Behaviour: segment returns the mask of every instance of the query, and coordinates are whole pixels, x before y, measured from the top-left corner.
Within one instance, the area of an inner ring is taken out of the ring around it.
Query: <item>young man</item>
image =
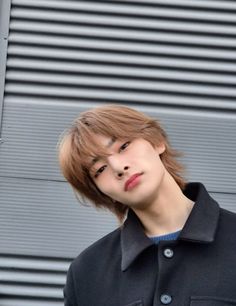
[[[59,150],[59,160],[64,176],[72,186],[76,193],[88,199],[98,207],[105,207],[114,213],[122,223],[120,227],[95,243],[80,254],[70,266],[64,291],[66,306],[149,306],[154,305],[193,306],[222,306],[236,305],[236,263],[235,259],[236,245],[236,215],[219,207],[218,203],[211,198],[204,186],[200,183],[187,183],[182,176],[183,168],[177,160],[179,153],[172,148],[165,132],[157,121],[133,109],[122,106],[109,105],[96,108],[81,114],[61,140]]]

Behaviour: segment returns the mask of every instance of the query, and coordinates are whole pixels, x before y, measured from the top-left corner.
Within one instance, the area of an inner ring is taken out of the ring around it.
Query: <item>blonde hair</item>
[[[93,136],[97,134],[118,139],[131,139],[142,138],[150,142],[154,146],[164,143],[165,150],[160,157],[166,169],[183,191],[187,181],[183,177],[184,167],[176,158],[182,156],[183,154],[173,149],[170,144],[166,133],[163,129],[158,121],[138,111],[128,107],[119,105],[104,105],[84,112],[77,118],[69,129],[65,131],[62,138],[59,142],[59,162],[63,175],[73,188],[77,196],[81,196],[92,202],[96,207],[107,208],[117,216],[121,222],[124,217],[128,208],[125,204],[119,202],[115,202],[109,197],[101,192],[94,183],[89,173],[89,169],[91,160],[89,157],[93,158],[99,156],[106,156],[105,148],[99,147]]]

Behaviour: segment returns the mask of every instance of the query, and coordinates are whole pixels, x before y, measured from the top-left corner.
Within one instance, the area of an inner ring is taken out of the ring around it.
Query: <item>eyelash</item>
[[[105,165],[101,167],[96,171],[94,178],[95,177],[96,179],[100,174],[101,173],[102,173],[106,166]]]
[[[96,172],[94,176],[96,178],[103,172],[106,167],[106,165],[105,165],[101,167],[96,171]],[[129,141],[125,143],[120,146],[119,151],[120,152],[124,151],[129,145],[130,143],[130,141]]]
[[[129,141],[125,143],[120,147],[119,151],[124,151],[130,143],[130,141]]]

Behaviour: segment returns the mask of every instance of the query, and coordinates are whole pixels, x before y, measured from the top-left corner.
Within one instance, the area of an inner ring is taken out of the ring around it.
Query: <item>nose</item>
[[[119,179],[123,177],[125,173],[129,168],[129,165],[126,163],[128,162],[121,159],[120,158],[113,155],[114,156],[109,156],[108,159],[109,164],[112,169],[114,173]]]
[[[117,176],[119,177],[117,178],[123,178],[121,177],[125,174],[123,173],[129,169],[128,165],[127,167],[126,165],[123,170],[123,171],[118,172]]]

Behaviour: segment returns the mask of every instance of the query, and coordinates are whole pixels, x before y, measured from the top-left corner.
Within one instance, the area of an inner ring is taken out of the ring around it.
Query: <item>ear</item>
[[[156,150],[159,155],[160,155],[166,150],[165,145],[164,143],[160,143],[157,147],[156,145]]]

